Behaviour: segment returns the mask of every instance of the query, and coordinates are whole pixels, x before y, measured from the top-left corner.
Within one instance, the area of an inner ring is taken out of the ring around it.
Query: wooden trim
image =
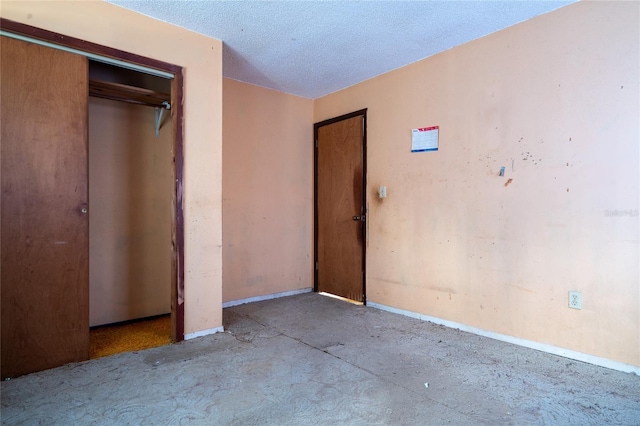
[[[314,281],[313,292],[319,292],[318,273],[318,261],[319,263],[318,254],[319,256],[318,247],[318,148],[319,128],[324,125],[330,124],[335,121],[327,120],[326,121],[314,124],[314,138],[313,142],[314,162],[314,233],[314,255],[313,259]]]
[[[366,108],[363,112],[363,179],[362,183],[363,201],[366,218],[363,233],[363,254],[362,258],[363,278],[363,284],[362,289],[363,293],[363,297],[362,301],[363,305],[367,305],[366,290],[367,286],[366,271],[366,249],[368,241],[369,219],[369,212],[367,196],[367,121],[367,111]]]
[[[6,31],[91,53],[156,69],[174,74],[172,94],[172,112],[174,116],[174,146],[175,206],[173,214],[175,218],[173,233],[176,237],[173,263],[175,262],[176,267],[172,274],[172,280],[175,284],[172,290],[172,304],[176,302],[176,311],[175,318],[172,317],[172,330],[177,331],[173,339],[177,342],[184,340],[184,228],[183,201],[184,117],[184,82],[183,67],[119,50],[17,22],[0,17],[0,28]]]
[[[175,219],[175,254],[174,259],[176,266],[173,277],[176,281],[174,286],[176,293],[176,298],[171,301],[177,304],[175,324],[176,332],[175,341],[179,342],[184,340],[184,311],[185,307],[184,300],[184,199],[183,201],[184,164],[184,75],[181,67],[175,75],[172,87],[172,111],[174,111],[174,117],[173,126],[175,135],[174,140],[174,159],[175,189],[175,206],[174,211]]]
[[[313,150],[314,156],[314,205],[313,209],[314,215],[314,247],[313,266],[314,276],[313,291],[318,293],[318,135],[319,123],[315,123],[314,126]]]
[[[369,214],[367,200],[367,108],[319,122],[314,124],[314,138],[313,142],[314,152],[314,262],[313,266],[314,272],[314,282],[313,291],[318,293],[318,270],[316,267],[318,260],[318,161],[318,150],[316,145],[318,138],[318,131],[320,127],[328,125],[358,116],[362,116],[364,121],[363,126],[363,181],[362,179],[363,202],[367,218],[364,225],[363,238],[363,249],[362,263],[363,275],[362,280],[363,304],[366,305],[366,255],[368,220],[369,222],[368,213]]]
[[[367,108],[360,110],[340,116],[322,121],[314,124],[314,136],[317,136],[317,129],[320,127],[331,124],[348,119],[353,117],[360,116],[364,116],[366,119]]]

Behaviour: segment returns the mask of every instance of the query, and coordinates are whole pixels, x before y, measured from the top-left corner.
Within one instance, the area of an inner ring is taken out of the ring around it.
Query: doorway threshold
[[[90,330],[90,359],[94,359],[126,352],[133,352],[171,344],[171,314],[167,314],[135,320],[126,321],[119,323],[93,327]]]

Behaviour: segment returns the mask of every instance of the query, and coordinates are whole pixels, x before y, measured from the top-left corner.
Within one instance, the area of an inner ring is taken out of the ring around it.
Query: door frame
[[[183,198],[184,156],[184,112],[183,108],[184,94],[184,78],[183,67],[108,47],[6,19],[0,17],[0,28],[4,31],[97,55],[146,67],[173,74],[171,98],[172,119],[174,136],[173,141],[174,156],[173,167],[174,187],[172,193],[172,242],[171,305],[172,341],[177,342],[184,340],[184,225]]]
[[[362,283],[363,303],[365,306],[367,302],[366,293],[366,249],[368,241],[368,217],[367,184],[367,108],[322,121],[314,124],[314,138],[313,142],[314,162],[314,263],[313,267],[314,273],[314,292],[318,292],[318,190],[318,128],[358,116],[363,116],[363,139],[362,143],[363,161],[363,170],[362,189],[364,210],[367,218],[362,229]]]

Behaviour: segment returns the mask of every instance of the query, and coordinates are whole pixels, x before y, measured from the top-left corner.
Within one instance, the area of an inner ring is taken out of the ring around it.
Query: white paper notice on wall
[[[411,152],[438,151],[439,126],[433,126],[431,127],[412,129],[412,145]]]

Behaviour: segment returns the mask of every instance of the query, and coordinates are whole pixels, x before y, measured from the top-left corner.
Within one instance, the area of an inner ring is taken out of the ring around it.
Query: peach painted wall
[[[185,258],[185,334],[219,327],[222,323],[222,202],[222,42],[183,29],[101,1],[1,1],[0,12],[2,17],[55,32],[182,66],[185,71],[185,89],[184,100],[185,122],[184,130],[185,162],[184,168]]]
[[[225,78],[223,82],[223,239],[223,301],[231,301],[263,295],[313,287],[313,281],[313,200],[313,101],[303,98]]]
[[[157,139],[155,135],[155,115],[154,108],[89,97],[89,201],[91,208],[89,218],[90,326],[94,326],[169,313],[171,309],[171,221],[173,141],[172,121],[167,116]]]
[[[314,101],[314,122],[368,107],[368,195],[367,298],[373,302],[633,365],[640,365],[639,227],[639,4],[635,2],[579,2]],[[440,125],[440,150],[432,153],[410,153],[412,128]],[[582,291],[583,310],[568,309],[568,291]],[[382,201],[375,196],[378,185],[387,185],[387,198]],[[499,177],[500,166],[506,167],[505,177]]]

